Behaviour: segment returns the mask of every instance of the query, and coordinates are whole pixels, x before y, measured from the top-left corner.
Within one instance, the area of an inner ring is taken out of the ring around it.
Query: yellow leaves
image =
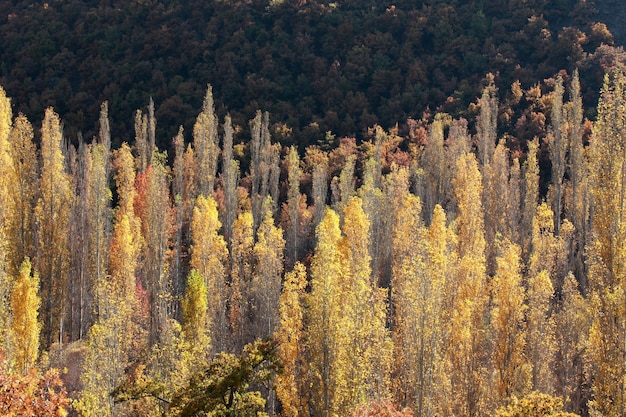
[[[221,331],[225,323],[225,303],[226,299],[225,290],[225,263],[228,256],[228,252],[225,240],[219,233],[221,223],[218,218],[217,204],[213,198],[200,195],[197,199],[193,212],[191,224],[192,248],[192,254],[190,264],[205,281],[209,297],[208,308],[208,321],[210,332]]]
[[[193,268],[188,275],[184,299],[182,300],[183,318],[183,324],[186,338],[191,345],[203,346],[207,350],[209,343],[207,332],[209,321],[207,314],[208,309],[207,300],[207,288],[203,277]]]
[[[562,399],[553,397],[547,394],[535,391],[520,399],[513,397],[509,405],[496,409],[495,417],[547,417],[551,416],[556,417],[577,417],[577,414],[569,413],[562,411],[563,405]]]
[[[525,302],[525,293],[522,283],[522,277],[520,271],[520,247],[510,242],[506,241],[501,244],[500,253],[497,259],[497,272],[492,281],[492,301],[494,305],[491,310],[491,324],[494,335],[494,366],[497,373],[497,385],[498,403],[514,394],[523,394],[530,384],[530,377],[524,353],[526,345],[526,332],[524,328],[525,313],[527,309]]]
[[[306,415],[306,410],[302,404],[305,394],[302,390],[304,373],[300,367],[303,361],[302,350],[302,344],[304,336],[303,327],[303,314],[302,303],[307,282],[305,266],[298,262],[292,271],[286,274],[283,291],[280,297],[280,323],[275,336],[278,343],[278,355],[285,370],[276,377],[276,393],[283,406],[283,413],[285,417],[296,417],[302,414]]]
[[[18,280],[15,284],[10,297],[11,309],[13,317],[11,328],[12,349],[11,354],[14,368],[17,373],[22,374],[33,368],[38,357],[40,325],[38,321],[38,312],[41,302],[38,292],[39,284],[39,278],[36,273],[31,275],[31,265],[30,261],[27,257],[23,262],[20,268]]]
[[[224,271],[222,263],[227,258],[227,251],[226,244],[223,237],[217,233],[221,227],[221,223],[218,218],[217,204],[212,197],[199,196],[194,207],[191,228],[193,244],[192,251],[191,266],[197,270],[206,279],[223,276]]]

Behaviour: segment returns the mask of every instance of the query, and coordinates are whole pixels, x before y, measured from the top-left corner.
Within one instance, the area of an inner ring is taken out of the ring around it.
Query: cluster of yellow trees
[[[530,140],[524,156],[511,153],[497,136],[498,105],[493,84],[480,97],[475,136],[468,133],[467,122],[441,114],[405,138],[377,127],[360,147],[347,138],[331,151],[308,147],[302,159],[294,147],[284,149],[272,143],[268,115],[259,113],[250,123],[250,142],[235,145],[229,116],[219,126],[210,87],[187,148],[182,128],[173,143],[174,155],[168,167],[166,154],[156,150],[154,104],[135,115],[135,143],[112,151],[106,102],[102,107],[99,137],[76,148],[63,142],[61,121],[51,108],[46,111],[37,147],[32,126],[22,114],[13,119],[10,101],[0,89],[0,346],[6,351],[8,369],[17,375],[47,364],[39,355],[68,344],[83,346],[84,360],[73,406],[83,416],[176,414],[171,399],[220,352],[237,353],[256,338],[275,338],[283,368],[272,386],[258,387],[264,397],[254,397],[255,405],[285,416],[347,416],[364,404],[387,399],[419,416],[509,416],[539,399],[558,416],[560,406],[573,413],[606,417],[626,414],[626,74],[616,71],[607,75],[592,133],[585,144],[580,89],[576,72],[567,87],[559,76],[551,94],[548,137]],[[538,154],[549,151],[551,178],[546,196],[540,196]],[[119,404],[111,394],[124,383],[145,394]]]

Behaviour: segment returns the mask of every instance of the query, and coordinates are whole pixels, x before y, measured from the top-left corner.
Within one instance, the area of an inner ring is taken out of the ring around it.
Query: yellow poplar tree
[[[121,381],[130,356],[133,352],[133,346],[137,350],[143,347],[142,336],[139,332],[138,323],[139,304],[136,295],[136,272],[138,265],[138,257],[143,243],[140,227],[140,220],[135,216],[134,209],[135,190],[134,186],[135,178],[134,160],[129,146],[125,142],[114,154],[115,179],[118,197],[118,205],[115,223],[108,252],[110,273],[109,278],[103,273],[96,283],[95,298],[97,320],[88,333],[88,349],[85,359],[81,381],[84,387],[79,398],[75,403],[75,407],[82,416],[105,417],[120,413],[123,406],[115,404],[109,394]]]
[[[12,201],[11,192],[9,185],[13,182],[11,174],[12,163],[9,152],[10,150],[9,135],[11,128],[12,113],[10,100],[6,95],[4,89],[0,86],[0,173],[3,180],[0,184],[0,347],[4,347],[6,334],[8,323],[8,312],[6,308],[10,290],[8,270],[10,265],[8,256],[9,246],[7,231],[11,226],[9,219],[10,212],[9,210]]]
[[[12,174],[4,178],[11,178],[11,194],[12,200],[10,230],[12,244],[10,245],[11,257],[11,268],[13,273],[17,273],[23,260],[28,256],[32,256],[34,251],[33,218],[35,189],[37,181],[37,155],[36,147],[33,142],[34,136],[33,127],[25,116],[20,114],[16,119],[10,134],[10,152],[13,170]]]
[[[183,332],[184,338],[187,343],[189,351],[192,355],[196,364],[195,369],[200,369],[201,366],[206,365],[206,359],[208,358],[210,345],[210,336],[207,331],[208,327],[208,304],[207,289],[204,278],[193,268],[188,275],[185,295],[182,301]]]
[[[565,401],[567,409],[582,414],[583,409],[587,406],[586,392],[589,384],[589,376],[587,359],[589,344],[589,332],[592,322],[591,307],[589,301],[583,297],[579,289],[579,285],[573,274],[568,274],[565,280],[560,301],[554,318],[556,330],[556,344],[557,354],[555,363],[556,391]]]
[[[615,70],[606,76],[598,107],[598,115],[590,142],[590,159],[591,189],[593,197],[593,230],[594,238],[589,253],[589,279],[593,317],[593,323],[590,334],[590,352],[594,369],[592,410],[608,417],[626,415],[626,368],[623,363],[626,352],[626,136],[626,74],[621,70]]]
[[[457,228],[459,265],[448,286],[450,290],[450,311],[446,327],[447,335],[442,363],[447,380],[443,382],[438,403],[443,414],[472,416],[481,415],[491,408],[488,402],[488,385],[489,377],[487,367],[489,353],[486,337],[487,325],[486,320],[488,293],[486,278],[485,244],[482,201],[482,179],[475,156],[466,152],[457,162],[457,168],[453,183],[458,206]]]
[[[62,340],[67,303],[67,276],[69,269],[69,222],[73,196],[70,179],[64,168],[64,157],[62,151],[62,134],[60,117],[49,107],[45,112],[42,128],[41,149],[41,172],[39,186],[40,193],[35,212],[35,216],[38,229],[38,256],[35,268],[41,273],[42,287],[42,299],[43,335],[46,347],[50,345],[54,339]]]
[[[281,288],[281,280],[283,269],[283,253],[285,246],[282,229],[275,227],[271,207],[271,198],[267,197],[265,205],[266,209],[262,222],[257,231],[257,240],[253,250],[255,262],[252,280],[252,291],[255,304],[254,333],[256,338],[267,338],[272,334],[279,320],[278,306]]]
[[[555,355],[555,324],[554,319],[551,315],[551,302],[554,292],[549,273],[543,270],[528,279],[528,292],[527,296],[528,302],[527,325],[527,358],[532,368],[532,389],[551,394],[554,389],[554,377],[553,370]]]
[[[386,398],[389,394],[389,377],[391,361],[391,347],[389,335],[385,327],[386,314],[385,301],[385,291],[378,288],[377,279],[372,278],[371,259],[369,252],[369,222],[363,210],[361,198],[351,196],[344,209],[344,221],[343,228],[344,236],[339,243],[343,261],[341,289],[341,314],[338,325],[336,359],[330,374],[335,374],[336,388],[333,410],[341,415],[345,415],[357,405],[376,398]]]
[[[429,415],[435,412],[435,396],[438,380],[436,375],[438,359],[441,354],[443,339],[442,333],[446,276],[449,272],[449,267],[454,258],[451,231],[447,229],[445,212],[439,205],[435,206],[430,227],[425,230],[420,217],[421,207],[419,199],[411,194],[407,194],[402,203],[395,226],[393,246],[394,256],[392,286],[392,300],[394,307],[394,337],[396,386],[395,395],[399,404],[412,408],[417,415]]]
[[[492,292],[491,326],[493,335],[492,340],[494,345],[493,362],[496,379],[495,390],[497,394],[496,403],[503,404],[511,395],[519,396],[525,394],[530,386],[530,370],[525,356],[526,340],[526,331],[524,323],[527,306],[525,302],[525,293],[522,283],[520,256],[520,247],[506,240],[500,244],[500,253],[496,259],[497,267],[496,273],[491,282]]]
[[[254,241],[253,217],[252,212],[248,210],[239,214],[233,225],[233,236],[231,242],[232,249],[231,280],[229,299],[229,322],[234,350],[239,351],[247,343],[254,340],[249,336],[250,330],[248,321],[250,305],[249,301],[251,290],[252,273],[254,265],[253,251]]]
[[[213,335],[226,335],[226,323],[225,318],[226,306],[225,263],[228,257],[227,247],[224,238],[218,233],[221,227],[221,223],[218,218],[217,204],[212,197],[201,195],[197,198],[193,213],[191,228],[192,244],[191,268],[195,269],[205,280],[208,296],[208,334],[212,336],[214,349],[221,351],[223,346],[219,343],[224,343],[226,338],[218,338]]]
[[[38,312],[41,302],[38,293],[39,281],[39,277],[37,273],[31,274],[31,264],[29,258],[25,258],[20,269],[18,279],[13,288],[10,298],[12,316],[11,333],[12,348],[11,353],[13,369],[19,374],[25,374],[34,367],[38,356],[40,329],[40,324],[38,321]]]
[[[275,384],[277,396],[283,407],[283,416],[288,417],[306,416],[308,414],[305,400],[304,371],[304,351],[303,346],[305,335],[303,325],[303,304],[307,282],[306,267],[297,261],[292,271],[286,274],[282,293],[280,297],[280,322],[275,334],[278,345],[278,354],[284,369],[276,378]]]
[[[528,142],[528,147],[527,158],[523,165],[524,177],[523,181],[524,185],[524,190],[522,202],[522,207],[520,231],[520,240],[522,243],[522,249],[525,261],[527,260],[531,251],[531,239],[533,227],[533,221],[538,203],[539,189],[539,168],[537,156],[539,145],[537,138]]]
[[[334,404],[336,387],[335,375],[332,371],[337,355],[336,349],[341,310],[342,256],[338,246],[342,235],[339,226],[339,217],[332,209],[327,208],[325,215],[317,228],[317,245],[311,263],[311,291],[307,303],[307,318],[309,338],[307,348],[310,353],[310,378],[309,382],[312,412],[314,415],[328,417],[335,412],[338,405]]]

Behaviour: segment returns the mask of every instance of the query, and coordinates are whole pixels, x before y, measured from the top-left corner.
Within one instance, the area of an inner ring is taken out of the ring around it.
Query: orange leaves
[[[401,410],[398,409],[395,404],[388,400],[380,400],[382,401],[372,402],[360,405],[356,410],[352,412],[352,417],[412,417],[414,414],[410,408],[405,408]]]
[[[6,372],[4,358],[0,357],[0,415],[7,417],[67,417],[70,403],[67,393],[59,376],[58,370],[50,370],[43,374],[34,369],[23,375],[11,375]]]

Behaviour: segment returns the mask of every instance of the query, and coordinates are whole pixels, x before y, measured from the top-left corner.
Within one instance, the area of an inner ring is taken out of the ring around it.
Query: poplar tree
[[[571,197],[565,200],[565,216],[572,221],[575,232],[574,246],[572,250],[572,267],[576,277],[586,289],[586,266],[584,262],[584,253],[585,247],[590,241],[589,233],[590,199],[588,167],[583,141],[583,109],[578,71],[576,69],[572,76],[570,91],[570,101],[565,108],[569,134],[568,163],[569,182],[571,191]]]
[[[174,240],[171,269],[172,285],[172,295],[175,297],[181,297],[184,292],[185,284],[184,280],[183,249],[184,219],[185,211],[184,207],[185,203],[184,199],[185,195],[185,173],[184,156],[185,150],[184,143],[183,128],[181,125],[177,134],[173,140],[173,145],[175,154],[172,169],[173,224],[174,230]],[[178,317],[176,313],[173,316]]]
[[[606,75],[598,107],[598,116],[594,127],[590,145],[591,156],[590,161],[591,187],[593,198],[593,229],[594,237],[589,256],[589,279],[593,317],[593,322],[590,334],[590,352],[594,369],[592,409],[607,416],[617,416],[626,414],[626,369],[623,365],[623,359],[626,354],[626,301],[624,291],[626,284],[626,224],[625,220],[626,192],[626,114],[626,75],[619,69]]]
[[[9,271],[11,266],[11,260],[9,257],[9,242],[10,237],[9,232],[11,225],[10,218],[11,214],[12,192],[10,188],[12,177],[12,162],[10,154],[10,149],[9,136],[11,129],[12,113],[10,99],[6,97],[5,91],[0,86],[0,173],[4,179],[0,185],[0,347],[4,348],[9,319],[7,308],[10,289]]]
[[[281,289],[281,281],[283,269],[285,241],[283,237],[283,231],[275,226],[271,209],[272,204],[268,197],[265,206],[265,214],[262,222],[257,231],[257,241],[254,246],[253,252],[255,261],[251,289],[254,299],[254,338],[267,338],[272,335],[279,320],[278,306]]]
[[[283,215],[287,220],[285,229],[286,231],[286,257],[288,264],[294,265],[299,260],[303,249],[302,247],[303,243],[301,240],[304,230],[301,230],[301,220],[300,202],[301,198],[300,189],[300,177],[302,173],[300,166],[300,160],[297,149],[292,146],[289,150],[286,161],[288,168],[288,190],[287,201],[283,206]]]
[[[225,265],[228,255],[226,244],[222,236],[218,233],[221,227],[218,217],[217,205],[214,198],[201,195],[197,198],[191,225],[191,232],[193,245],[190,266],[196,270],[205,280],[209,298],[208,323],[208,333],[212,335],[226,335],[226,323],[225,319],[226,309],[226,302]],[[213,337],[214,342],[212,348],[216,351],[222,351],[226,342],[224,338]]]
[[[270,196],[274,205],[278,202],[278,190],[280,151],[280,144],[272,145],[269,127],[269,114],[258,111],[255,118],[250,121],[251,136],[250,149],[251,160],[250,165],[251,190],[250,194],[255,234],[264,216],[263,205],[265,199]],[[275,212],[275,206],[272,206],[272,212]]]
[[[333,210],[328,208],[324,217],[317,228],[317,245],[311,263],[311,291],[307,301],[308,344],[307,349],[310,353],[310,402],[313,415],[324,416],[328,417],[335,413],[340,404],[336,403],[336,395],[337,383],[333,369],[337,354],[336,347],[338,340],[338,326],[341,316],[341,287],[343,279],[342,268],[342,255],[339,248],[341,233],[339,226],[339,218]]]
[[[198,191],[200,195],[207,196],[213,195],[219,152],[218,119],[215,112],[212,87],[209,83],[207,88],[203,103],[202,111],[197,118],[193,129],[194,147],[196,158],[198,181]]]
[[[482,171],[484,180],[483,205],[485,213],[485,237],[487,244],[487,268],[489,273],[493,273],[496,268],[497,247],[496,242],[496,237],[501,236],[510,240],[512,236],[512,232],[508,228],[510,211],[509,202],[509,180],[510,174],[509,159],[509,155],[505,145],[504,140],[500,140],[493,153],[491,163],[483,167]]]
[[[566,166],[566,153],[569,143],[563,105],[563,97],[564,93],[563,80],[561,76],[557,76],[552,99],[551,120],[551,127],[548,138],[552,168],[552,208],[554,214],[554,229],[556,234],[559,234],[562,213],[563,187],[563,182]]]
[[[109,261],[110,277],[103,276],[96,284],[95,297],[97,320],[90,329],[88,335],[87,349],[81,381],[84,387],[79,398],[75,403],[75,407],[81,415],[97,417],[123,414],[124,406],[115,404],[110,394],[122,381],[127,364],[136,351],[145,347],[140,327],[140,307],[137,293],[136,272],[138,268],[138,259],[143,242],[140,219],[135,215],[134,204],[136,193],[134,186],[135,178],[134,160],[129,146],[124,142],[120,148],[114,152],[115,183],[118,194],[118,205],[109,252]]]
[[[334,209],[339,213],[343,213],[343,210],[349,199],[354,194],[355,188],[355,182],[354,173],[356,161],[356,155],[350,154],[346,159],[338,180],[339,188],[339,196],[335,198],[336,202]]]
[[[556,355],[554,372],[556,376],[555,386],[557,394],[565,399],[565,405],[568,410],[582,414],[587,407],[588,389],[590,385],[589,365],[589,333],[593,318],[590,304],[588,300],[584,298],[580,291],[580,287],[576,279],[572,274],[568,274],[565,280],[560,301],[554,316],[555,328]]]
[[[275,333],[275,337],[278,342],[278,355],[284,368],[282,373],[278,374],[276,378],[276,392],[283,408],[283,416],[288,417],[308,416],[306,405],[306,387],[304,379],[306,370],[304,351],[305,334],[303,320],[304,316],[303,305],[307,283],[307,275],[305,266],[297,261],[292,271],[286,274],[283,289],[279,301],[280,321]]]
[[[441,204],[443,200],[445,166],[444,143],[444,129],[447,121],[445,115],[441,114],[437,114],[434,120],[430,125],[428,131],[428,140],[421,155],[420,164],[424,171],[424,189],[421,200],[423,202],[425,215],[428,222],[436,204]]]
[[[527,158],[523,167],[523,190],[522,207],[520,231],[520,239],[522,248],[523,258],[528,261],[532,247],[533,218],[534,219],[539,198],[539,169],[537,155],[539,146],[538,139],[536,138],[528,143],[528,147]]]
[[[488,73],[489,84],[483,90],[482,95],[479,101],[480,114],[477,118],[477,126],[476,124],[479,159],[480,165],[483,167],[492,163],[494,149],[496,145],[497,135],[497,119],[498,111],[497,90],[494,84],[493,75]]]
[[[10,299],[12,318],[10,331],[11,349],[10,353],[13,370],[18,374],[24,375],[35,366],[39,351],[40,324],[38,320],[39,309],[41,302],[38,292],[39,282],[39,277],[37,273],[32,273],[30,259],[25,257],[19,271],[19,276],[11,292]]]
[[[233,157],[233,129],[230,115],[227,115],[224,122],[223,158],[222,159],[222,182],[224,193],[224,232],[228,245],[229,250],[232,249],[233,225],[237,216],[237,185],[239,181],[239,163]]]
[[[142,255],[142,274],[144,288],[147,292],[150,309],[150,343],[155,343],[159,341],[160,330],[165,324],[171,301],[166,297],[170,292],[171,285],[167,271],[170,260],[169,251],[172,226],[172,214],[170,205],[169,184],[169,174],[165,163],[166,154],[154,152],[150,166],[138,176],[138,184],[140,193],[139,199],[141,206],[136,207],[141,219],[142,231],[145,243]]]
[[[458,206],[457,228],[459,265],[448,286],[451,290],[450,314],[446,326],[447,337],[443,363],[447,380],[444,384],[441,401],[442,413],[472,416],[481,415],[488,406],[488,393],[487,388],[488,374],[486,365],[489,355],[486,334],[487,326],[486,319],[488,295],[485,254],[486,245],[484,234],[482,199],[482,177],[475,157],[471,154],[464,154],[457,162],[456,174],[453,183]]]
[[[11,260],[10,267],[13,273],[18,273],[21,263],[25,258],[34,256],[35,241],[34,232],[34,216],[35,192],[37,185],[37,150],[33,142],[34,134],[32,125],[24,115],[20,114],[15,120],[9,138],[11,163],[4,167],[12,167],[12,173],[7,176],[7,184],[11,189],[11,206],[10,234],[12,243],[9,247]]]
[[[370,239],[369,246],[369,255],[371,258],[372,279],[378,282],[381,270],[384,260],[384,246],[389,244],[389,242],[387,230],[383,227],[385,214],[389,215],[392,208],[388,206],[383,193],[380,187],[376,185],[376,180],[379,176],[378,169],[378,164],[375,158],[369,158],[365,164],[363,176],[363,185],[359,188],[358,193],[361,199],[363,208],[369,222],[369,227],[368,234],[371,236],[376,236],[376,239]]]
[[[392,299],[394,307],[393,323],[395,367],[397,378],[395,393],[398,403],[412,408],[417,415],[429,415],[436,412],[436,395],[439,379],[436,374],[443,347],[443,320],[446,278],[454,261],[451,231],[447,229],[445,212],[439,205],[435,206],[430,227],[425,229],[421,220],[421,207],[419,199],[411,194],[407,194],[403,199],[394,230],[393,252],[394,256],[392,286]]]
[[[314,229],[320,223],[325,212],[327,202],[328,186],[328,156],[324,151],[321,155],[321,161],[317,161],[308,164],[313,165],[312,180],[312,197],[314,206],[314,210],[312,222]],[[308,156],[308,148],[307,150],[307,158]]]
[[[111,144],[108,114],[108,105],[105,101],[101,106],[99,138],[98,143],[93,143],[89,149],[89,157],[90,161],[88,165],[87,180],[89,203],[87,213],[87,221],[89,233],[88,240],[89,266],[88,270],[90,277],[84,277],[80,292],[80,331],[79,338],[83,338],[87,332],[87,327],[92,321],[88,319],[93,306],[93,286],[103,280],[108,271],[109,249],[111,239],[113,214],[111,208],[112,194],[109,184],[111,173]]]
[[[44,346],[49,347],[55,339],[61,341],[65,331],[64,327],[67,311],[69,256],[69,230],[70,210],[73,198],[70,179],[64,168],[64,157],[62,151],[62,133],[60,119],[51,107],[45,111],[42,127],[41,150],[41,172],[39,184],[39,196],[35,212],[36,223],[39,230],[36,268],[41,274],[43,334]]]
[[[187,280],[185,295],[182,301],[182,311],[183,335],[194,358],[204,364],[208,358],[211,341],[211,335],[208,331],[210,325],[208,314],[209,309],[208,300],[208,290],[204,278],[193,268],[189,274]]]
[[[378,288],[377,279],[373,278],[370,264],[369,245],[369,222],[363,210],[361,198],[351,197],[345,207],[343,230],[345,236],[339,241],[342,263],[341,300],[336,355],[332,371],[336,384],[335,399],[332,408],[336,412],[343,415],[360,403],[377,398],[383,398],[389,396],[389,379],[391,360],[391,345],[388,332],[385,327],[386,316],[385,291]]]
[[[530,387],[530,376],[531,370],[525,356],[525,351],[527,343],[527,332],[524,324],[526,311],[528,307],[525,303],[525,293],[522,283],[520,256],[520,247],[506,240],[500,244],[500,252],[497,258],[497,266],[496,273],[491,282],[492,292],[491,325],[494,347],[493,364],[496,375],[496,402],[501,405],[511,396],[520,396],[526,393]]]
[[[531,275],[528,280],[527,302],[528,306],[527,315],[527,337],[526,354],[532,370],[531,381],[533,390],[550,394],[554,393],[555,385],[554,386],[555,376],[554,370],[556,350],[555,332],[556,326],[552,311],[552,299],[554,295],[554,289],[548,271],[544,269],[538,273]]]

